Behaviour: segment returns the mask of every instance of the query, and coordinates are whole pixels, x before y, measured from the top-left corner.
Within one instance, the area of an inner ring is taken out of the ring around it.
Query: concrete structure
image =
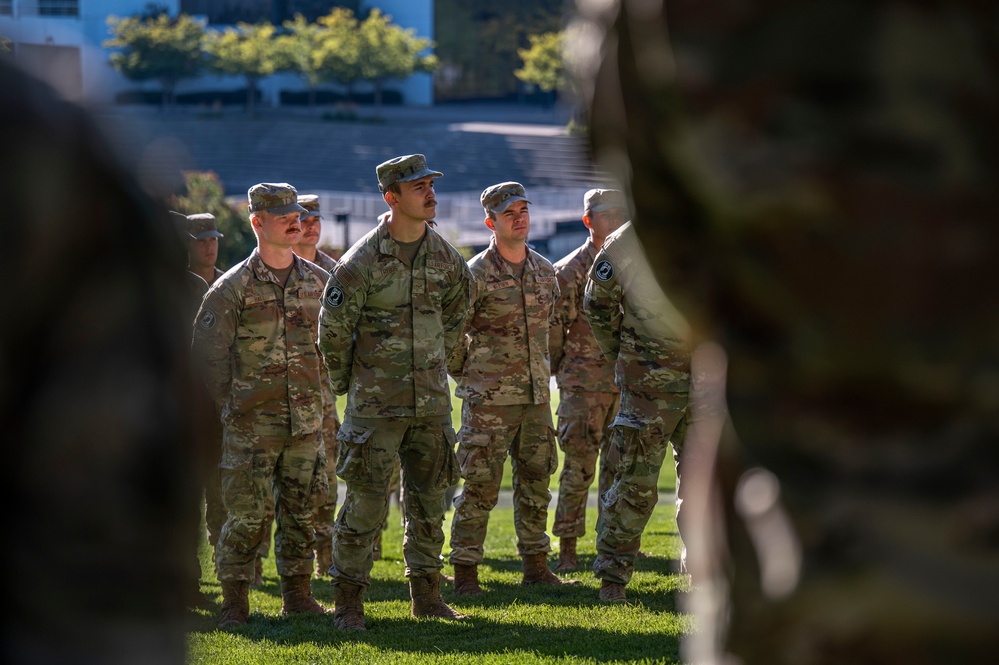
[[[128,90],[159,90],[156,82],[137,83],[126,80],[111,68],[108,61],[109,52],[102,43],[110,37],[106,20],[110,16],[128,16],[143,13],[150,0],[0,0],[0,34],[13,39],[13,58],[27,68],[48,80],[69,99],[97,104],[112,103],[118,93]],[[434,38],[434,0],[381,0],[362,4],[366,7],[376,7],[392,17],[394,23],[413,30],[419,37]],[[404,81],[388,84],[387,88],[399,90],[408,105],[433,105],[433,88],[431,75],[418,74]],[[199,79],[182,81],[177,87],[177,94],[207,90],[238,90],[246,85],[241,77],[203,76]],[[280,73],[262,81],[259,86],[266,105],[278,105],[280,90],[304,90],[305,86],[297,76]],[[187,3],[178,0],[157,0],[156,5],[165,7],[171,15],[177,15]],[[363,92],[363,86],[358,86],[356,92]],[[209,28],[224,27],[209,24]]]

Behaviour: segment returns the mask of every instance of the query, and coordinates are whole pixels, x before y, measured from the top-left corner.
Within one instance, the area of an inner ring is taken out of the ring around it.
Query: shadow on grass
[[[226,630],[234,635],[254,641],[268,642],[278,646],[308,643],[320,648],[335,650],[343,645],[361,643],[389,652],[401,652],[424,656],[431,661],[450,654],[473,661],[476,656],[511,654],[519,650],[550,658],[568,657],[597,661],[634,661],[679,662],[680,636],[672,632],[629,632],[574,626],[556,628],[508,621],[499,622],[472,614],[461,622],[377,616],[375,611],[366,616],[367,631],[342,632],[334,629],[332,615],[321,616],[305,615],[285,617],[252,613],[247,625]],[[641,611],[615,606],[615,612]]]

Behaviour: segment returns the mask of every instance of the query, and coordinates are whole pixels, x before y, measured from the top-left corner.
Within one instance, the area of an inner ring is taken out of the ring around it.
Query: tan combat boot
[[[416,618],[433,617],[454,620],[460,620],[467,617],[455,611],[442,600],[440,593],[440,577],[438,573],[432,573],[424,577],[411,577],[410,586],[412,602],[411,607],[411,615]]]
[[[313,598],[310,585],[311,575],[307,575],[282,576],[281,581],[283,606],[282,607],[282,615],[301,614],[324,614],[327,610]]]
[[[556,571],[569,571],[576,570],[578,565],[576,549],[577,537],[561,537],[559,545],[560,549],[558,563],[556,567]]]
[[[599,595],[600,600],[607,602],[626,602],[625,585],[603,580]]]
[[[219,628],[246,624],[249,618],[249,582],[244,580],[226,581],[221,582],[223,597],[219,621]]]
[[[318,539],[315,550],[316,566],[316,577],[320,578],[328,576],[328,572],[332,565],[332,543],[330,539],[323,538],[321,543]]]
[[[364,587],[344,582],[334,582],[333,586],[335,602],[334,621],[334,628],[341,630],[366,630],[364,619],[363,601]]]
[[[575,585],[581,583],[577,580],[563,580],[549,570],[547,563],[547,555],[544,553],[528,555],[523,556],[523,564],[524,572],[522,581],[522,585],[538,584],[555,585]]]
[[[454,587],[455,595],[460,596],[470,596],[481,595],[483,592],[478,582],[477,565],[454,564],[455,575],[454,578]]]

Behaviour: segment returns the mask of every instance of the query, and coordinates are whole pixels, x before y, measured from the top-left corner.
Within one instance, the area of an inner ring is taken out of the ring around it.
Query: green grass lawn
[[[209,665],[261,663],[394,663],[415,665],[485,663],[679,663],[680,638],[693,630],[693,619],[677,611],[677,596],[689,589],[687,578],[671,574],[671,561],[678,559],[679,545],[672,503],[661,499],[643,538],[642,549],[654,555],[637,561],[635,575],[628,589],[630,605],[606,605],[597,600],[598,584],[590,569],[595,555],[593,529],[597,511],[587,510],[587,534],[579,540],[580,570],[570,575],[584,584],[568,588],[521,587],[521,563],[516,554],[512,507],[498,507],[491,517],[486,546],[486,559],[479,572],[485,595],[456,600],[448,583],[441,589],[445,600],[471,617],[459,623],[409,617],[409,594],[401,551],[402,532],[398,511],[393,505],[383,539],[384,559],[375,563],[365,604],[368,632],[344,634],[332,628],[332,616],[281,617],[280,585],[272,557],[265,560],[263,588],[250,590],[251,618],[247,625],[221,632],[216,627],[221,590],[214,577],[207,543],[201,548],[202,590],[217,602],[214,611],[193,612],[189,641],[190,663]],[[332,608],[332,592],[328,579],[312,581],[314,596]],[[449,534],[451,512],[444,531]],[[549,530],[554,513],[549,511]]]

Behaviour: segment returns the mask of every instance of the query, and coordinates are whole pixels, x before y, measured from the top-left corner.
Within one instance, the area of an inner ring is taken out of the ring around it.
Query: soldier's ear
[[[592,229],[592,220],[589,214],[587,213],[582,216],[582,220],[584,224],[585,228]]]
[[[493,220],[488,216],[486,216],[484,220],[485,225],[491,230],[494,230],[495,228]]]
[[[388,190],[383,193],[383,197],[385,201],[390,207],[396,205],[398,202],[398,198],[394,191]]]

